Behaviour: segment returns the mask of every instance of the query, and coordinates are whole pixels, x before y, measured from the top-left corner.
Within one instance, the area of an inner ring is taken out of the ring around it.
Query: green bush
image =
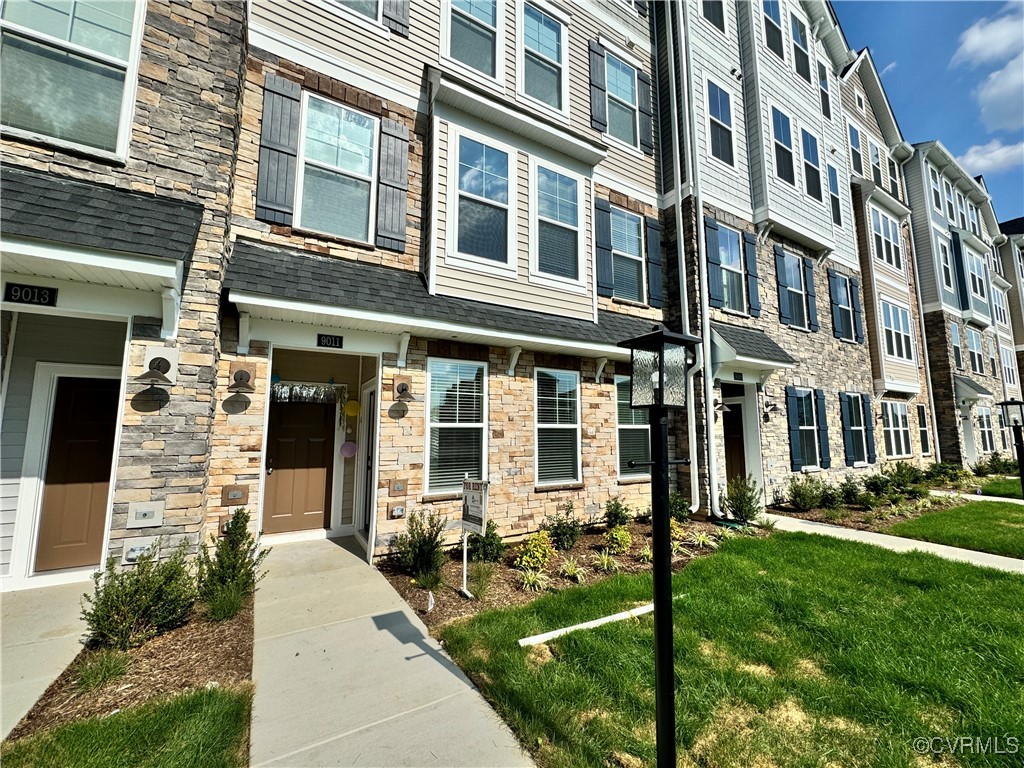
[[[611,529],[606,533],[605,538],[606,549],[611,555],[622,554],[628,552],[632,544],[632,538],[628,529],[624,526],[620,526]]]
[[[685,495],[677,491],[672,491],[669,497],[669,511],[672,518],[680,522],[686,522],[690,516],[690,502]]]
[[[483,536],[473,533],[468,536],[468,559],[475,562],[500,562],[507,548],[506,544],[498,533],[496,525],[493,520],[488,520]]]
[[[114,556],[108,559],[105,571],[94,574],[95,594],[84,596],[82,615],[88,629],[87,644],[92,647],[126,649],[139,645],[154,636],[183,625],[188,620],[197,598],[196,580],[186,560],[184,543],[178,547],[170,558],[159,560],[159,541],[153,549],[140,556],[135,566],[122,570],[116,568]]]
[[[864,478],[863,483],[865,490],[877,496],[884,496],[890,490],[891,484],[889,477],[884,474],[872,474]]]
[[[581,585],[585,582],[588,571],[579,561],[576,557],[570,557],[565,559],[559,570],[559,574],[565,578]]]
[[[821,483],[816,478],[795,476],[790,478],[789,489],[789,504],[799,513],[806,513],[818,507],[820,503]]]
[[[253,593],[257,583],[267,574],[259,572],[260,565],[269,553],[269,549],[260,551],[248,527],[250,516],[244,508],[237,508],[225,528],[224,535],[216,540],[212,557],[209,548],[205,543],[197,558],[197,582],[199,599],[206,603],[211,617],[220,620],[230,618],[238,612],[247,597]],[[237,606],[232,612],[232,606]]]
[[[434,587],[424,585],[433,582],[435,587],[440,581],[440,573],[445,561],[443,542],[446,519],[433,513],[414,512],[409,515],[406,532],[396,537],[390,547],[401,568],[415,579],[417,584],[428,590]]]
[[[574,517],[574,505],[572,501],[567,501],[562,510],[544,518],[541,529],[548,532],[555,548],[560,551],[570,550],[578,541],[582,532],[582,527],[580,521]]]
[[[901,492],[914,485],[921,483],[925,478],[924,472],[916,466],[905,461],[898,461],[886,468],[885,473],[889,478],[891,486]]]
[[[652,547],[648,544],[641,549],[637,555],[637,560],[643,564],[652,564],[654,559]]]
[[[858,480],[854,477],[848,476],[840,483],[838,487],[843,504],[851,505],[856,503],[861,492],[861,486]]]
[[[624,504],[617,498],[612,498],[607,501],[605,507],[605,523],[608,530],[628,524],[634,516],[633,511],[628,505]]]
[[[975,476],[984,478],[989,476],[990,472],[989,466],[987,460],[982,459],[972,467],[972,471]]]
[[[876,508],[880,505],[881,501],[877,495],[868,491],[864,491],[858,498],[857,503],[864,507],[868,510],[872,510]]]
[[[838,486],[834,486],[828,483],[823,483],[820,490],[819,499],[819,504],[822,509],[833,511],[837,510],[842,506],[843,502],[842,493]]]
[[[547,574],[540,571],[526,569],[520,575],[520,580],[522,588],[526,591],[541,592],[548,588],[550,580]]]
[[[519,547],[514,563],[515,568],[525,571],[534,571],[539,572],[545,569],[556,553],[548,531],[542,530],[529,536]]]
[[[993,474],[1008,475],[1017,475],[1019,471],[1017,461],[1009,455],[1005,457],[998,452],[991,454],[989,461],[989,465],[990,469]]]
[[[762,510],[761,499],[761,493],[754,475],[750,474],[745,477],[735,477],[728,482],[726,491],[720,502],[722,511],[731,516],[734,520],[745,524],[757,517]]]
[[[223,621],[234,617],[240,611],[244,604],[248,594],[240,584],[232,583],[217,586],[205,599],[207,616],[215,621]]]
[[[100,688],[108,682],[124,675],[128,665],[128,656],[122,652],[108,649],[97,652],[85,657],[78,671],[77,687],[83,691],[90,691]]]
[[[958,464],[950,462],[943,462],[930,465],[925,471],[925,476],[927,480],[933,483],[956,483],[970,476],[970,473]]]
[[[468,567],[467,582],[467,586],[472,595],[478,600],[483,600],[490,591],[497,566],[490,562],[474,562]]]
[[[915,500],[925,499],[930,496],[930,491],[926,486],[918,484],[909,487],[903,492],[908,499]]]

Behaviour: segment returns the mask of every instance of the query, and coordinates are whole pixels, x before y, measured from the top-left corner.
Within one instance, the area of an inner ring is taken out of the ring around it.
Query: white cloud
[[[893,61],[887,65],[883,68],[879,74],[880,77],[884,76],[895,69],[898,63],[897,61]]]
[[[966,64],[972,66],[984,64],[998,64],[1011,59],[1024,50],[1024,3],[1018,2],[1009,2],[996,16],[980,18],[961,34],[958,48],[951,60],[951,66]]]
[[[1024,128],[1024,51],[1002,68],[988,75],[977,90],[977,96],[981,119],[987,130],[991,132],[1000,130],[1015,131]]]
[[[1015,144],[1005,145],[997,138],[983,145],[976,145],[969,148],[958,160],[973,175],[1000,173],[1024,165],[1024,140]]]

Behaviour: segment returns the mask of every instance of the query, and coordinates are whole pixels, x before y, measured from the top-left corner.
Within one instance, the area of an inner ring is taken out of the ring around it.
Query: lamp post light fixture
[[[652,514],[654,606],[657,768],[676,768],[675,686],[673,652],[670,516],[669,509],[669,464],[689,464],[689,459],[672,461],[668,456],[667,411],[686,406],[687,375],[696,358],[695,349],[702,342],[698,337],[670,332],[656,325],[651,333],[621,342],[617,346],[631,349],[631,367],[630,408],[646,408],[649,414],[652,497]],[[641,464],[630,461],[630,467]]]
[[[1018,466],[1018,473],[1024,490],[1024,401],[1017,399],[1013,399],[996,403],[1002,409],[1004,424],[1009,423],[1011,427]]]

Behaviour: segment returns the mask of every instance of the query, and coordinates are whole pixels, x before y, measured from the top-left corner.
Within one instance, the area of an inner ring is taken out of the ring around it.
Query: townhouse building
[[[1024,216],[998,223],[1001,238],[993,239],[996,246],[994,257],[1001,275],[1012,285],[1005,295],[1005,311],[1009,322],[1003,322],[1003,313],[998,305],[994,308],[1002,332],[1000,342],[1000,354],[1007,399],[1021,398],[1024,388],[1021,384],[1019,374],[1024,346],[1024,302],[1021,297],[1021,291],[1024,284]],[[1005,439],[1005,449],[1012,453],[1014,449],[1010,424],[1002,424],[1001,444]]]

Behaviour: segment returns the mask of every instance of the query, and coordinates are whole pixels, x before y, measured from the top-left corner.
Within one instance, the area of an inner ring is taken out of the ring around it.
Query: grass
[[[1021,734],[1020,691],[1024,685],[1024,642],[1019,623],[1024,607],[1024,580],[1017,576],[943,560],[923,553],[898,554],[861,544],[799,534],[777,534],[767,539],[736,538],[724,542],[716,555],[694,561],[674,576],[675,659],[680,766],[783,765],[794,768],[830,765],[883,767],[918,766],[911,742],[918,736]],[[651,599],[650,574],[620,575],[591,586],[568,589],[520,607],[487,612],[443,630],[446,648],[481,688],[541,766],[637,765],[654,763],[653,636],[651,616],[572,633],[531,651],[517,646],[518,638],[611,614]],[[965,755],[957,758],[962,765],[1017,765],[1018,755]]]
[[[982,495],[1009,498],[1022,499],[1021,481],[1018,479],[1000,479],[986,482],[981,487]]]
[[[885,532],[903,537],[926,541],[1017,558],[1024,558],[1024,506],[1010,503],[991,501],[981,501],[925,514],[918,518],[891,526]]]
[[[169,700],[157,701],[107,717],[79,721],[5,745],[0,753],[4,768],[43,766],[50,768],[234,768],[248,764],[247,737],[252,692],[211,689],[193,692]]]
[[[79,670],[78,687],[84,691],[95,690],[108,682],[124,675],[128,665],[128,658],[127,654],[114,650],[104,650],[87,657],[82,664]]]

